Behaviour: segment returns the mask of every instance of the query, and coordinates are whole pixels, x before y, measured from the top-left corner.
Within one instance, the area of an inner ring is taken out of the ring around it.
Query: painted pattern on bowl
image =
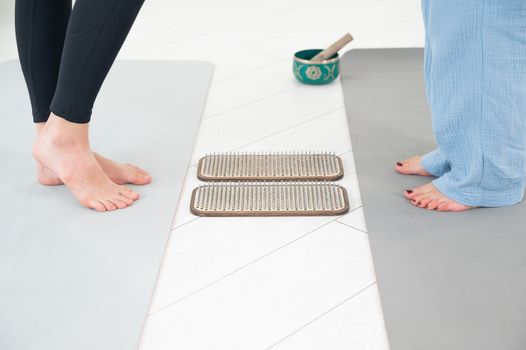
[[[316,63],[311,62],[310,59],[323,50],[319,49],[313,49],[311,50],[305,50],[295,53],[293,63],[293,71],[296,78],[303,83],[313,85],[318,85],[327,84],[335,80],[339,75],[340,72],[339,57],[337,53],[329,59]]]

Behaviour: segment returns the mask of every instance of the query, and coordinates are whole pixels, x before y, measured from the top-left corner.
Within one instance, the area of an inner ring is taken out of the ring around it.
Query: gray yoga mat
[[[115,64],[102,89],[94,110],[92,121],[92,146],[102,154],[118,160],[134,163],[150,171],[153,177],[152,185],[135,187],[142,197],[128,209],[102,213],[82,208],[64,186],[47,187],[37,184],[31,150],[34,133],[27,94],[18,62],[11,61],[0,64],[0,105],[2,109],[0,120],[0,165],[0,349],[50,349],[54,350],[135,349],[138,343],[192,151],[213,68],[210,63],[188,62],[123,61]]]
[[[492,350],[497,349],[526,350],[526,204],[496,209],[479,209],[461,213],[447,213],[431,212],[414,207],[404,198],[402,190],[429,182],[430,178],[400,175],[394,172],[394,162],[415,154],[422,154],[433,149],[435,145],[431,127],[431,118],[425,99],[423,79],[423,49],[365,49],[349,51],[343,58],[343,88],[355,160],[387,330],[392,350]]]

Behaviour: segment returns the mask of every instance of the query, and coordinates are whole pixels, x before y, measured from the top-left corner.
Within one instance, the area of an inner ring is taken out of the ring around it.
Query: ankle
[[[41,134],[40,133],[44,128],[46,123],[44,122],[38,122],[40,123],[35,123],[35,126],[37,135]]]
[[[41,138],[54,147],[63,148],[89,148],[88,131],[88,124],[79,124],[70,122],[53,114],[51,115],[40,134]]]

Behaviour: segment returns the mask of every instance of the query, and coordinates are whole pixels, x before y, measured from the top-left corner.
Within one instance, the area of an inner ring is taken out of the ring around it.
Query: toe
[[[149,175],[149,173],[145,170],[139,167],[132,164],[127,163],[126,165],[132,168],[138,172],[144,175]]]
[[[431,197],[423,197],[419,202],[418,206],[422,208],[427,208],[428,204],[434,199]]]
[[[438,208],[439,201],[435,199],[433,200],[432,200],[427,204],[426,209],[431,210],[436,210],[437,206]]]
[[[120,197],[115,197],[117,198],[112,198],[111,202],[115,204],[118,209],[123,209],[127,207],[128,207],[128,203],[120,199]]]
[[[416,206],[420,206],[421,201],[425,198],[425,194],[417,194],[419,195],[415,195],[411,200],[411,203]]]
[[[407,173],[406,169],[404,167],[404,163],[402,162],[396,162],[395,167],[395,169],[398,173],[405,174]]]
[[[148,175],[143,173],[137,172],[133,172],[130,177],[129,182],[133,184],[139,185],[143,185],[148,184],[151,182],[151,177]]]
[[[407,159],[409,160],[400,161],[396,163],[395,170],[400,173],[402,174],[409,175],[416,174],[418,173],[412,163],[411,159]]]
[[[441,201],[437,207],[437,210],[440,211],[451,211],[451,204],[452,204],[450,200],[443,200],[445,201]]]
[[[107,210],[103,203],[97,200],[91,200],[88,206],[89,207],[97,211],[102,212],[106,211]]]
[[[139,199],[139,194],[136,192],[124,186],[120,186],[119,193],[120,194],[130,199],[135,200]]]
[[[79,198],[79,202],[84,206],[88,208],[96,210],[101,212],[106,211],[106,207],[99,201],[95,199],[87,197],[83,198]]]
[[[404,192],[405,197],[412,200],[415,197],[419,194],[416,190],[417,189],[406,189]]]
[[[112,201],[105,199],[107,200],[103,200],[102,202],[108,211],[113,211],[117,209],[117,207]]]
[[[151,176],[144,170],[135,166],[130,164],[125,164],[126,169],[126,179],[128,183],[131,183],[137,185],[142,185],[149,184],[151,181]]]
[[[396,162],[395,166],[395,170],[399,173],[407,175],[412,175],[429,176],[430,174],[424,170],[421,164],[421,156],[415,156],[408,159],[401,161]]]
[[[422,194],[431,193],[435,191],[434,187],[431,182],[430,184],[423,185],[412,189],[406,190],[405,191],[405,196],[409,199],[413,199],[417,196]]]
[[[123,202],[128,206],[132,205],[134,201],[134,200],[127,197],[123,195],[119,194],[118,199],[119,201]]]

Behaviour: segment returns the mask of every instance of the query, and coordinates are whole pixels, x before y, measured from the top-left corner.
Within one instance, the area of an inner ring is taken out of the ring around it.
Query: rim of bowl
[[[326,60],[315,62],[314,62],[310,60],[299,58],[296,55],[301,52],[306,51],[311,51],[309,50],[302,50],[295,53],[293,59],[297,62],[307,64],[327,64],[334,63],[340,60],[339,54],[337,53],[336,52],[336,57]]]

